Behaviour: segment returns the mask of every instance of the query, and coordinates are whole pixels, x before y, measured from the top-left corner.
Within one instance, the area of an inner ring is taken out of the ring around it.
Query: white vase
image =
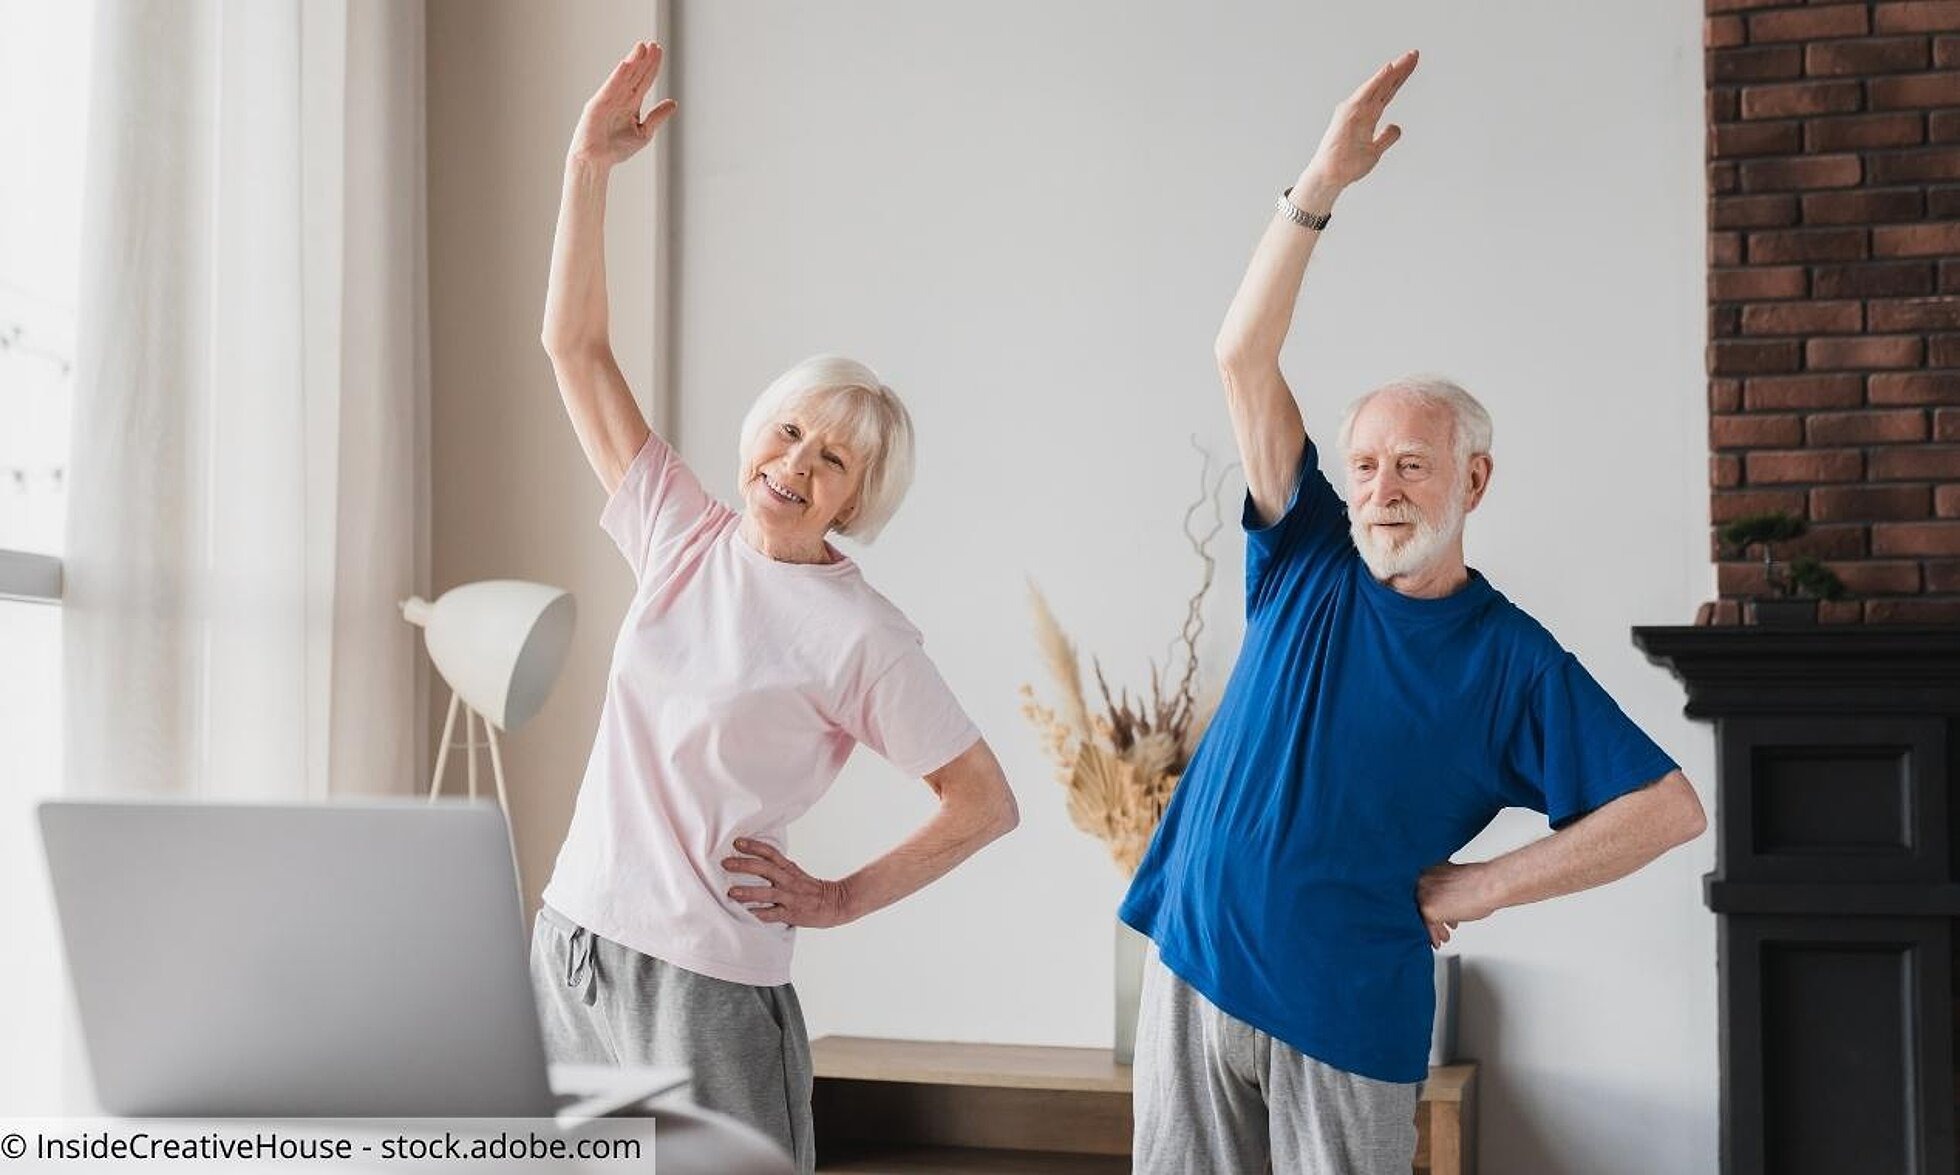
[[[1120,1064],[1132,1064],[1134,1060],[1136,1032],[1140,1006],[1142,978],[1149,939],[1117,919],[1114,948],[1114,1060]]]

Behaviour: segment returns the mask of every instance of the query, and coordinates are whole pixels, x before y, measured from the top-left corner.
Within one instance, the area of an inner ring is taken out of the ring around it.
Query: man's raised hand
[[[1337,107],[1308,169],[1336,187],[1344,187],[1366,176],[1401,135],[1400,127],[1392,123],[1377,129],[1390,101],[1416,68],[1418,51],[1412,50],[1386,64]]]

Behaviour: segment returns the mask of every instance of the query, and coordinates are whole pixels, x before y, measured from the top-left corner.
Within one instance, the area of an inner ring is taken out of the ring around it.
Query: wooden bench
[[[1115,1175],[1130,1172],[1132,1070],[1113,1061],[1111,1050],[928,1042],[832,1036],[813,1041],[815,1121],[820,1172],[861,1175],[918,1175],[951,1172],[985,1175],[1015,1171],[1027,1175]],[[1419,1103],[1416,1172],[1432,1175],[1475,1175],[1476,1065],[1469,1063],[1432,1069]]]

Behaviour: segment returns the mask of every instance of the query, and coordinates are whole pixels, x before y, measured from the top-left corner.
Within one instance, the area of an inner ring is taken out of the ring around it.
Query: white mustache
[[[1420,525],[1424,521],[1421,513],[1412,506],[1405,503],[1392,506],[1370,508],[1363,511],[1360,520],[1363,524],[1372,525],[1402,523],[1412,523]]]

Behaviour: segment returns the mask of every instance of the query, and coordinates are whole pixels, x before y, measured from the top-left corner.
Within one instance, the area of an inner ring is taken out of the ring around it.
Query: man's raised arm
[[[1329,214],[1340,192],[1369,173],[1387,149],[1400,137],[1400,128],[1392,124],[1377,130],[1386,106],[1417,65],[1417,52],[1411,51],[1384,66],[1336,109],[1317,151],[1287,198],[1293,208],[1277,210],[1259,243],[1218,335],[1215,352],[1251,497],[1262,524],[1274,522],[1283,512],[1302,458],[1305,429],[1297,404],[1279,369],[1278,357],[1290,326],[1300,285],[1320,232],[1310,224]]]

